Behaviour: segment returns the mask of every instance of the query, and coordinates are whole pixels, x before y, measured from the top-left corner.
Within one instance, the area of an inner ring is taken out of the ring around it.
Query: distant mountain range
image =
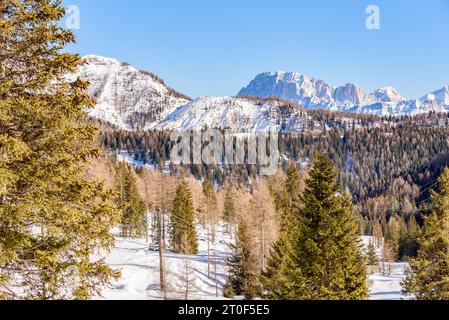
[[[245,131],[265,131],[269,130],[290,131],[301,131],[307,121],[307,109],[325,109],[335,111],[363,113],[378,115],[391,115],[414,114],[432,111],[445,112],[449,111],[449,87],[445,87],[416,100],[408,100],[401,96],[396,89],[389,87],[379,89],[372,93],[367,93],[353,83],[336,88],[321,80],[290,72],[263,73],[259,75],[240,91],[237,97],[203,97],[193,100],[167,86],[162,79],[151,73],[137,69],[126,63],[110,58],[91,55],[85,57],[86,64],[80,66],[77,72],[68,77],[72,78],[79,77],[90,82],[89,93],[97,102],[95,108],[89,111],[92,117],[108,122],[123,130],[162,130],[166,129],[201,130],[205,128],[226,128]]]
[[[395,88],[389,87],[381,88],[371,93],[367,93],[357,85],[349,83],[340,87],[334,87],[323,81],[293,72],[266,72],[258,75],[245,87],[239,92],[238,96],[277,97],[283,99],[302,105],[310,109],[326,109],[334,111],[364,113],[378,115],[398,115],[423,113],[432,111],[445,112],[449,111],[449,85],[441,89],[428,94],[419,99],[412,100],[404,98]]]

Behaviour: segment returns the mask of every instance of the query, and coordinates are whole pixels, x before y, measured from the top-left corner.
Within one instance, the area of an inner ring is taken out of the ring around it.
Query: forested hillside
[[[367,198],[379,195],[386,191],[394,179],[402,177],[408,182],[423,185],[430,182],[438,170],[427,165],[436,158],[449,152],[448,138],[449,130],[447,114],[431,114],[412,117],[393,118],[359,117],[352,115],[350,119],[344,115],[321,111],[314,111],[309,125],[315,129],[296,134],[281,134],[279,140],[280,153],[285,156],[282,166],[284,170],[289,160],[295,160],[299,167],[306,167],[316,151],[326,151],[335,163],[341,182],[351,191],[354,201],[358,202]],[[106,150],[111,152],[126,151],[137,161],[159,168],[168,161],[171,147],[169,131],[132,132],[109,129],[103,129],[101,136],[101,142]],[[250,177],[255,177],[258,169],[251,165],[216,168],[196,165],[188,168],[196,178],[207,176],[221,184],[231,175],[240,182],[244,182]]]

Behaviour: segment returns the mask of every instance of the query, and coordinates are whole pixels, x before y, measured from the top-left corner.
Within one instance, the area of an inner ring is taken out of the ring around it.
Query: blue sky
[[[449,84],[449,0],[359,0],[126,0],[64,0],[64,5],[76,5],[80,8],[81,18],[80,30],[76,30],[77,44],[69,47],[69,51],[113,57],[157,74],[175,89],[193,97],[204,96],[234,95],[257,74],[266,71],[295,71],[324,80],[333,85],[341,85],[352,81],[368,91],[384,86],[395,86],[405,97],[414,98]],[[366,7],[373,4],[380,8],[381,30],[369,30],[365,27]]]

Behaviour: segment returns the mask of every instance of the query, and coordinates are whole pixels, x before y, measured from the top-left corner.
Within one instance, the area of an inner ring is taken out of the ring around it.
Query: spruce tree
[[[298,171],[294,163],[290,163],[287,173],[287,177],[283,188],[276,190],[270,187],[276,209],[280,215],[280,230],[278,239],[270,251],[270,255],[266,267],[261,276],[261,282],[263,286],[265,298],[272,299],[283,299],[294,298],[291,294],[291,282],[285,274],[285,271],[295,267],[292,264],[293,250],[292,245],[295,241],[299,219],[300,197],[300,183]]]
[[[122,232],[122,236],[127,237],[141,237],[146,235],[148,229],[147,210],[145,203],[139,195],[135,177],[133,175],[133,171],[125,163],[120,162],[117,169],[116,182],[117,189],[120,195],[120,204],[122,211],[122,219],[121,224]]]
[[[254,299],[260,291],[260,288],[258,278],[259,271],[257,267],[257,259],[254,254],[254,248],[250,234],[247,225],[244,223],[239,223],[235,244],[230,244],[232,255],[227,259],[228,273],[228,278],[224,288],[224,293],[225,297],[231,298],[235,296],[243,296],[247,299]]]
[[[192,196],[187,181],[182,180],[178,185],[173,202],[173,207],[170,219],[171,220],[170,229],[170,244],[173,251],[184,254],[198,254],[198,241],[195,227],[194,210],[192,200]],[[182,243],[186,241],[188,245]]]
[[[416,221],[415,215],[411,213],[407,222],[404,215],[404,220],[403,224],[400,242],[399,253],[399,258],[402,262],[402,260],[406,260],[410,258],[416,258],[417,254],[418,246],[417,238],[419,231],[419,227]]]
[[[379,263],[379,261],[377,257],[376,248],[373,242],[370,240],[367,247],[366,252],[367,261],[367,265],[373,272],[373,268],[376,269],[378,269]]]
[[[302,202],[301,199],[301,194],[303,189],[300,176],[297,168],[294,162],[290,162],[289,166],[287,170],[287,177],[285,185],[285,192],[287,193],[288,199],[290,203],[291,209],[294,212],[299,212],[300,207]]]
[[[410,260],[410,269],[406,272],[407,276],[403,283],[403,294],[410,295],[419,300],[449,300],[449,228],[449,168],[446,167],[439,179],[439,192],[432,191],[431,215],[425,217],[423,230],[418,238],[419,249],[417,257]]]
[[[86,93],[87,83],[79,79],[67,81],[65,75],[74,71],[82,62],[79,56],[63,52],[64,47],[75,40],[74,35],[60,26],[59,21],[65,14],[59,0],[2,0],[0,6],[0,183],[0,297],[8,299],[85,299],[97,294],[117,273],[110,269],[102,260],[95,261],[90,258],[97,249],[111,249],[115,241],[109,230],[119,222],[119,212],[115,207],[111,192],[105,189],[102,183],[89,180],[85,174],[90,159],[99,155],[95,146],[96,128],[87,122],[86,108],[93,107],[93,102]],[[71,275],[74,271],[77,276],[76,282]]]
[[[288,231],[281,232],[280,239],[274,248],[267,272],[263,276],[264,288],[269,299],[364,299],[368,296],[366,273],[366,261],[363,255],[361,245],[360,232],[353,214],[353,209],[351,199],[346,193],[340,194],[340,186],[337,182],[337,177],[334,171],[332,162],[322,154],[317,154],[305,185],[304,193],[299,199],[302,207],[292,210],[291,197],[279,197],[287,209],[287,223],[283,223]]]
[[[340,194],[341,188],[334,171],[333,164],[324,154],[318,153],[315,157],[309,176],[305,183],[305,188],[302,198],[303,206],[300,211],[298,234],[295,240],[293,262],[294,268],[288,272],[289,276],[297,290],[296,299],[339,299],[365,299],[368,295],[366,272],[366,260],[362,253],[361,236],[353,212],[353,206],[350,197],[347,193]]]
[[[406,250],[404,250],[404,256],[407,257],[416,257],[418,249],[418,243],[417,239],[419,234],[420,228],[417,222],[414,214],[411,214],[409,220],[407,224],[407,243]]]

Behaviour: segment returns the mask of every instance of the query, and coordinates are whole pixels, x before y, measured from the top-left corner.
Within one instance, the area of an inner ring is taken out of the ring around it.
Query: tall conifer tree
[[[287,171],[287,177],[284,187],[279,190],[271,190],[275,206],[280,215],[280,233],[277,241],[273,246],[270,252],[270,256],[267,262],[266,270],[262,274],[261,279],[267,299],[284,299],[295,298],[289,295],[292,292],[290,279],[286,275],[286,271],[295,267],[292,265],[293,249],[292,245],[295,241],[295,236],[297,233],[298,222],[299,218],[300,198],[301,183],[295,163],[291,162]]]
[[[417,259],[412,259],[410,263],[410,269],[407,273],[407,277],[403,283],[404,294],[413,296],[419,300],[449,300],[449,215],[449,168],[445,168],[439,180],[439,193],[432,191],[431,215],[425,218],[425,224],[421,234],[418,238],[419,248]]]
[[[292,221],[290,234],[284,231],[284,237],[290,241],[284,241],[283,247],[279,247],[282,236],[274,248],[271,261],[268,269],[264,276],[264,288],[268,293],[268,298],[275,299],[362,299],[366,298],[368,293],[366,279],[366,263],[361,246],[360,232],[353,214],[352,202],[346,193],[340,194],[340,187],[331,161],[322,154],[317,154],[305,186],[300,208],[290,209],[290,218],[286,221]],[[285,202],[288,209],[293,207],[290,200]]]
[[[223,217],[224,221],[228,224],[233,222],[235,218],[236,214],[236,213],[234,191],[234,187],[230,185],[226,188],[223,207]]]
[[[63,52],[64,47],[75,40],[71,32],[60,27],[59,22],[65,14],[60,1],[50,0],[1,0],[0,5],[0,196],[0,298],[15,299],[85,299],[99,293],[102,287],[117,275],[102,261],[92,261],[91,256],[97,248],[111,249],[114,242],[109,230],[118,223],[119,212],[115,207],[111,194],[101,183],[88,180],[85,174],[89,159],[96,156],[98,152],[95,146],[96,129],[85,121],[87,116],[85,109],[94,106],[86,91],[87,83],[77,79],[70,82],[65,79],[66,74],[74,71],[82,62],[79,56]]]
[[[141,237],[146,235],[148,227],[147,214],[147,208],[144,202],[140,196],[138,190],[135,177],[133,175],[133,169],[130,170],[124,162],[119,163],[116,178],[116,183],[117,189],[120,195],[120,204],[122,211],[122,219],[121,223],[122,227],[122,236],[127,237]]]
[[[227,282],[224,289],[224,293],[226,297],[243,296],[247,299],[253,299],[260,291],[258,276],[259,272],[257,258],[254,254],[254,247],[248,227],[245,223],[239,223],[236,239],[236,243],[230,245],[232,252],[231,256],[227,259],[227,263],[229,270],[229,274]]]
[[[360,231],[353,215],[353,208],[351,200],[347,193],[340,194],[341,187],[337,181],[332,162],[322,153],[318,153],[315,157],[312,168],[306,181],[304,193],[302,199],[304,205],[301,209],[298,233],[295,244],[293,261],[295,268],[289,271],[288,273],[297,291],[297,299],[362,299],[367,298],[368,292],[366,274],[366,262],[362,252],[361,238]]]
[[[179,184],[176,191],[171,215],[170,238],[170,242],[172,249],[176,252],[186,254],[198,254],[198,241],[195,226],[194,211],[191,193],[187,181],[183,180]]]

